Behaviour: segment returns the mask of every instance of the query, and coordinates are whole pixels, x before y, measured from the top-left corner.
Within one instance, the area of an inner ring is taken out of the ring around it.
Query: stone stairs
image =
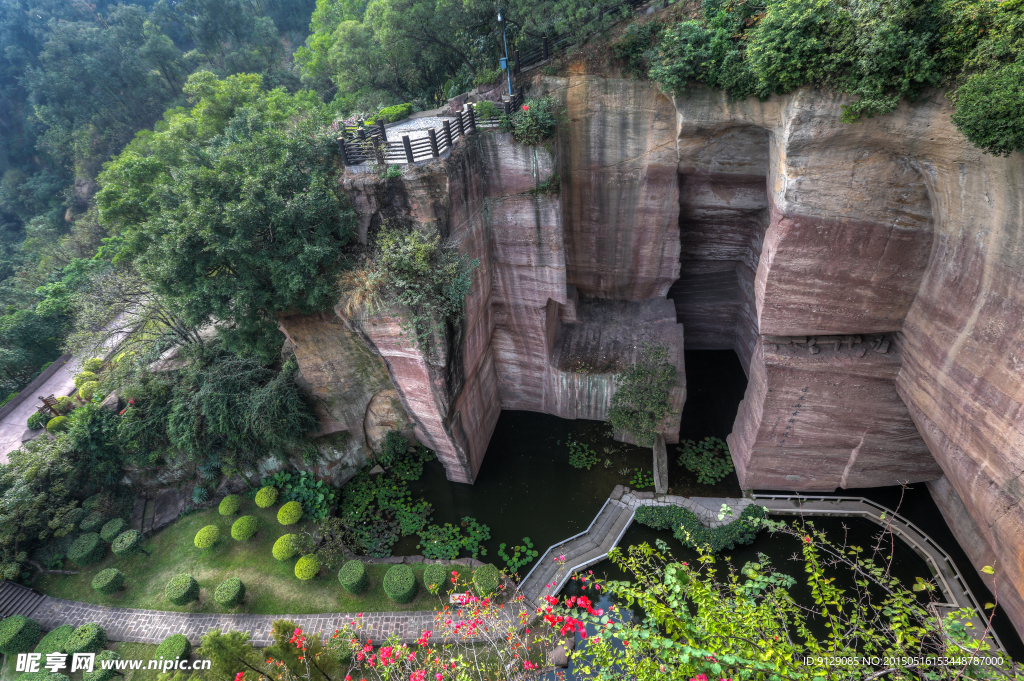
[[[28,617],[34,612],[46,597],[32,589],[4,579],[0,584],[0,619],[16,615],[22,615]]]

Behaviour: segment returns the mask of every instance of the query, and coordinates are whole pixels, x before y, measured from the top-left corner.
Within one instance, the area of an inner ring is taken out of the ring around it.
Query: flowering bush
[[[549,97],[537,99],[531,99],[510,115],[502,115],[499,121],[501,130],[505,132],[511,132],[515,141],[521,144],[529,146],[536,146],[553,137],[557,128],[557,121],[554,98]]]

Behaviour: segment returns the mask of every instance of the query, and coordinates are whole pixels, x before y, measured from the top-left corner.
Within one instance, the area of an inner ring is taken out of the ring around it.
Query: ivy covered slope
[[[695,17],[672,24],[653,22],[627,30],[615,50],[633,71],[644,71],[667,90],[683,95],[688,83],[696,81],[726,91],[732,99],[755,96],[762,99],[808,85],[854,95],[856,100],[844,108],[845,122],[892,112],[901,100],[916,101],[930,88],[943,88],[956,107],[952,122],[976,146],[997,156],[1024,150],[1024,0],[705,0]]]

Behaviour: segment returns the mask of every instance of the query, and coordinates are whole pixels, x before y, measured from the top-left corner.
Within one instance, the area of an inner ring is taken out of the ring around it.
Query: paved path
[[[70,395],[75,391],[74,376],[79,370],[79,364],[75,358],[71,358],[43,383],[32,388],[32,394],[27,395],[15,408],[0,421],[0,465],[9,462],[8,454],[20,447],[23,441],[45,433],[43,430],[30,431],[27,426],[27,419],[43,404],[37,397],[52,395],[59,397]]]

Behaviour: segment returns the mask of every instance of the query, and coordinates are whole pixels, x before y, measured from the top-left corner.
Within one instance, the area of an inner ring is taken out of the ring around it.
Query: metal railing
[[[535,563],[531,569],[519,584],[524,584],[538,567],[542,564],[545,558],[555,549],[575,539],[588,534],[602,514],[611,500],[610,496],[605,501],[598,513],[585,530],[550,546]]]

